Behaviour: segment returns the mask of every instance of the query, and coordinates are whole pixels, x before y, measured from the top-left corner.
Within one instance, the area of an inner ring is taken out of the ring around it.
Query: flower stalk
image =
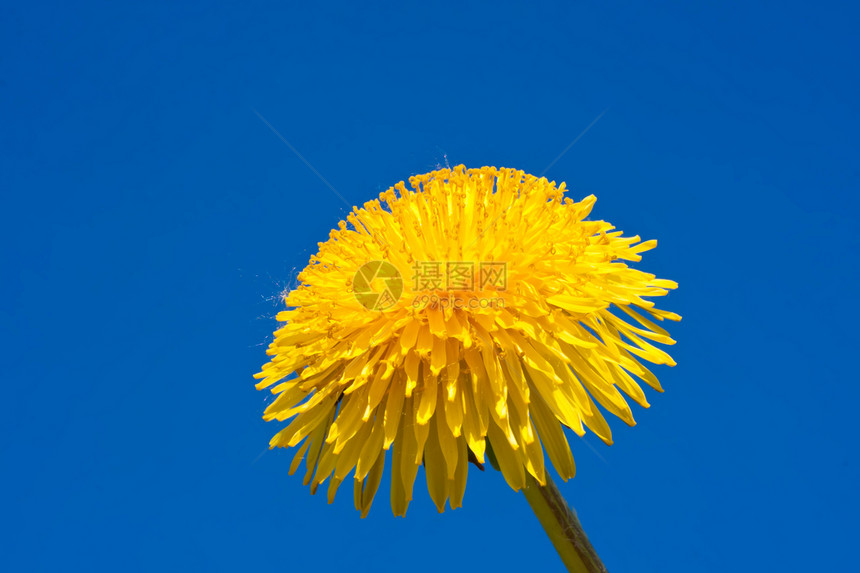
[[[588,539],[576,514],[568,505],[549,475],[546,476],[546,486],[541,486],[532,476],[527,475],[523,492],[528,502],[544,529],[568,571],[572,573],[608,573]]]

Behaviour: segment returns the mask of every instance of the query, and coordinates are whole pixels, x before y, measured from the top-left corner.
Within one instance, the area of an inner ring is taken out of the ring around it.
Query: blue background
[[[368,519],[360,520],[346,486],[331,507],[286,474],[291,454],[266,448],[278,425],[260,420],[267,394],[255,391],[251,375],[264,362],[280,295],[349,208],[254,114],[256,109],[352,204],[360,204],[402,179],[446,164],[511,166],[540,174],[597,116],[601,117],[546,174],[568,184],[574,197],[598,195],[594,216],[661,243],[642,266],[682,285],[664,303],[686,318],[675,328],[677,368],[658,368],[666,394],[648,393],[652,409],[635,408],[638,427],[613,422],[616,444],[608,449],[591,435],[572,442],[579,475],[561,486],[611,571],[846,570],[856,555],[858,480],[855,404],[860,397],[855,370],[858,153],[857,11],[847,5],[774,2],[724,6],[666,2],[616,6],[600,3],[359,7],[349,4],[2,3],[0,15],[0,240],[3,398],[0,402],[0,568],[7,570],[240,570],[317,571],[561,570],[557,557],[521,496],[508,489],[498,472],[471,472],[463,509],[436,514],[421,476],[406,520],[391,517],[385,484]]]

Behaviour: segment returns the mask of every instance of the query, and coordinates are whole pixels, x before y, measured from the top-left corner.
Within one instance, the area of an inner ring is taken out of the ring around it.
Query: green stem
[[[527,481],[523,493],[569,572],[574,573],[608,573],[588,539],[574,511],[570,509],[556,486],[547,474],[546,485],[542,486],[531,476],[526,473]]]

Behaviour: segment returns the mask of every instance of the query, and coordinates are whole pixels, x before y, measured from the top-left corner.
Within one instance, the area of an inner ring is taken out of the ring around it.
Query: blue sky
[[[351,204],[360,204],[404,178],[449,164],[512,166],[538,175],[599,116],[598,120],[545,174],[568,185],[573,197],[598,196],[594,214],[629,233],[660,240],[641,267],[681,283],[665,304],[685,318],[675,329],[677,367],[658,369],[666,394],[649,393],[650,410],[634,407],[635,429],[611,420],[616,443],[609,449],[592,435],[571,441],[579,475],[561,486],[611,571],[844,570],[855,561],[858,467],[854,411],[859,396],[851,342],[856,336],[858,141],[857,8],[844,3],[755,2],[729,6],[668,2],[609,5],[603,2],[368,6],[326,3],[2,3],[0,10],[0,253],[4,279],[0,284],[0,362],[5,396],[0,402],[0,568],[8,571],[303,570],[329,571],[560,570],[559,562],[522,496],[511,491],[497,472],[471,472],[463,509],[438,515],[420,478],[406,520],[391,517],[385,481],[369,518],[360,520],[345,489],[332,506],[287,475],[291,454],[266,449],[277,426],[260,419],[266,394],[254,390],[251,376],[264,361],[281,293],[349,209],[254,113],[268,120]]]

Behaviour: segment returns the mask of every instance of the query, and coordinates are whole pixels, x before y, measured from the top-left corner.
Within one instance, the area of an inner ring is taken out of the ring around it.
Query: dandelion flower
[[[298,447],[289,472],[294,473],[306,459],[305,483],[314,492],[327,478],[329,503],[342,482],[352,476],[356,508],[365,516],[379,487],[390,452],[391,504],[394,515],[405,515],[419,468],[423,463],[429,494],[439,511],[462,504],[470,461],[482,464],[489,453],[511,488],[521,491],[530,479],[547,484],[547,459],[564,480],[574,476],[575,466],[564,427],[583,437],[586,428],[611,445],[611,431],[598,404],[631,426],[635,423],[625,395],[644,408],[649,406],[639,381],[663,392],[657,378],[643,363],[675,365],[671,357],[652,343],[674,344],[659,322],[680,319],[679,315],[657,309],[648,298],[665,295],[677,284],[628,266],[657,243],[624,236],[607,222],[586,220],[596,200],[592,195],[578,202],[564,197],[565,186],[509,168],[466,169],[460,166],[411,177],[409,189],[401,182],[347,216],[298,276],[299,286],[287,294],[279,328],[267,352],[271,359],[257,375],[257,389],[270,388],[276,399],[265,409],[264,420],[291,421],[269,442],[271,447]]]

